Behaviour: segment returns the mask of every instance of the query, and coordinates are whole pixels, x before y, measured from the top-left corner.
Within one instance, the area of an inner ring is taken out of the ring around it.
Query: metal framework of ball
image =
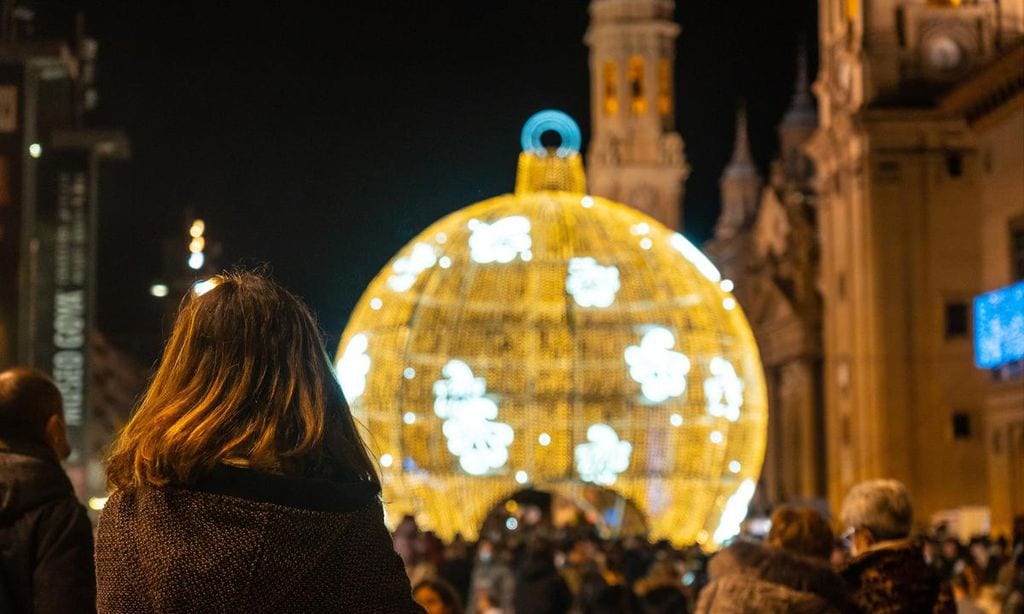
[[[380,463],[387,514],[392,525],[408,513],[444,538],[475,535],[488,510],[525,486],[576,496],[594,486],[613,490],[643,512],[650,538],[714,548],[738,532],[759,475],[766,441],[767,403],[762,367],[750,326],[715,266],[684,237],[628,206],[585,194],[585,177],[568,116],[526,125],[515,193],[476,203],[438,220],[402,249],[372,281],[356,307],[339,345],[336,366],[343,390]],[[544,130],[561,132],[563,147],[543,148],[537,137]]]

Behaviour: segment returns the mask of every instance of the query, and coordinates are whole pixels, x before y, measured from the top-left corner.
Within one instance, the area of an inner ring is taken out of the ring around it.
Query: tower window
[[[971,422],[969,413],[962,411],[955,411],[952,416],[952,427],[954,439],[959,440],[969,439],[971,435]]]
[[[605,61],[602,68],[603,96],[603,103],[602,107],[605,115],[612,116],[616,115],[619,109],[618,94],[618,71],[615,61]]]
[[[964,302],[955,301],[957,302],[950,302],[945,305],[945,335],[947,339],[963,337],[968,334],[968,305]]]
[[[645,63],[643,58],[639,56],[632,56],[629,58],[628,71],[628,79],[631,97],[631,110],[634,115],[641,115],[647,111],[647,103],[645,95],[644,82]]]
[[[668,58],[660,58],[658,66],[658,108],[659,114],[663,117],[671,117],[673,104],[672,97],[672,86],[671,63]]]

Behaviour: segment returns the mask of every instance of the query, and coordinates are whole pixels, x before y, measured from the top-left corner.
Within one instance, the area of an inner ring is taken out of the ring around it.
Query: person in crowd
[[[213,276],[211,290],[184,299],[158,368],[140,404],[112,447],[106,472],[112,494],[99,518],[95,556],[99,612],[423,612],[412,598],[409,582],[384,523],[379,478],[344,398],[311,312],[300,300],[267,277],[248,271]]]
[[[751,612],[782,613],[786,612],[827,613],[857,611],[842,580],[828,565],[833,546],[834,536],[828,523],[814,510],[807,508],[784,508],[777,509],[771,519],[771,529],[764,545],[741,541],[735,542],[712,559],[709,572],[712,579],[700,594],[696,609],[698,613],[729,612]]]
[[[985,612],[978,604],[973,597],[974,591],[973,582],[966,573],[961,573],[953,577],[950,583],[956,608],[957,614],[985,614]]]
[[[554,548],[546,540],[538,539],[528,545],[517,570],[515,581],[514,611],[535,614],[562,614],[568,611],[572,604],[572,596],[566,583],[557,570],[554,559]]]
[[[483,614],[481,610],[477,609],[482,595],[491,602],[493,608],[511,612],[513,603],[515,578],[509,563],[508,553],[503,550],[499,550],[494,542],[488,539],[481,539],[477,548],[477,558],[474,567],[470,584],[471,588],[471,598],[467,611],[471,614]]]
[[[437,579],[429,579],[416,584],[413,590],[413,599],[424,609],[427,614],[463,614],[462,603],[454,588],[445,581]]]
[[[71,483],[59,463],[70,455],[60,391],[47,375],[35,369],[15,368],[0,373],[0,611],[7,613],[68,614],[95,612],[95,585],[92,529],[86,510],[76,499]]]
[[[682,589],[683,585],[681,576],[677,571],[674,562],[662,552],[661,556],[654,561],[649,568],[646,575],[635,583],[635,591],[639,599],[639,606],[638,611],[644,614],[686,614],[689,610],[686,596]]]
[[[841,572],[851,588],[855,601],[864,611],[893,613],[912,612],[955,612],[955,605],[947,582],[925,563],[920,547],[909,539],[913,519],[910,499],[904,484],[894,480],[872,480],[855,485],[845,497],[842,507],[841,518],[851,538],[851,552],[853,556]]]
[[[443,560],[438,570],[438,574],[455,589],[464,604],[468,599],[472,577],[473,564],[469,546],[461,534],[457,534],[453,542],[445,548]]]

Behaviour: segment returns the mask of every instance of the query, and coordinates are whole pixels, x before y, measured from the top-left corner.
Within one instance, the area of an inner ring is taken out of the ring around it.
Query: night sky
[[[583,43],[588,2],[581,0],[307,3],[169,3],[105,0],[87,10],[87,30],[99,40],[98,87],[101,101],[92,123],[125,128],[132,142],[133,159],[117,172],[100,215],[99,328],[122,347],[148,362],[162,333],[156,302],[147,289],[162,273],[161,241],[179,233],[184,260],[186,208],[206,219],[208,237],[224,245],[220,265],[269,263],[275,277],[307,300],[320,319],[332,350],[362,289],[398,249],[437,218],[473,202],[512,190],[520,126],[530,114],[545,107],[565,110],[589,133],[587,50]],[[685,234],[698,242],[708,237],[718,212],[718,178],[731,153],[736,99],[748,99],[754,153],[763,175],[776,150],[775,128],[790,99],[799,40],[815,41],[816,3],[812,0],[678,0],[677,19],[682,26],[676,68],[678,122],[692,173],[686,185]]]

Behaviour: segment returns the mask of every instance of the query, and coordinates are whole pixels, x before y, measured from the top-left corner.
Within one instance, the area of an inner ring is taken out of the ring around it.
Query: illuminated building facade
[[[84,497],[89,489],[88,462],[94,451],[88,427],[91,404],[91,338],[94,309],[96,221],[102,160],[127,155],[127,143],[122,134],[84,129],[84,120],[96,98],[91,83],[97,43],[80,33],[72,43],[47,38],[31,25],[31,11],[5,9],[0,40],[0,291],[0,369],[14,364],[35,366],[51,374],[62,392],[72,452],[66,467],[78,494]]]
[[[933,514],[969,505],[989,506],[994,530],[1007,531],[1012,515],[1024,512],[1024,445],[1024,382],[1019,371],[993,375],[973,365],[971,306],[974,296],[1011,283],[1024,208],[1024,50],[1024,1],[824,0],[819,3],[821,64],[817,85],[820,127],[807,147],[816,167],[822,249],[821,284],[825,305],[823,334],[829,496],[835,506],[849,486],[862,479],[889,476],[905,481],[913,494],[918,519],[925,523]]]
[[[488,510],[520,489],[533,488],[581,500],[588,489],[610,489],[644,513],[651,537],[713,548],[738,531],[761,469],[767,414],[764,382],[756,345],[741,309],[712,263],[683,236],[630,207],[586,194],[576,127],[559,114],[541,114],[525,130],[515,192],[472,205],[438,221],[403,248],[369,285],[343,334],[337,356],[337,373],[355,415],[366,425],[383,474],[384,497],[391,522],[413,513],[420,525],[450,539],[458,530],[472,537]],[[543,149],[538,134],[549,128],[563,134],[563,149]]]
[[[812,163],[802,149],[817,127],[817,116],[809,89],[805,55],[800,54],[793,99],[778,128],[780,154],[773,162],[767,182],[763,181],[750,154],[745,108],[738,110],[734,152],[720,179],[722,208],[713,236],[704,246],[707,254],[735,286],[734,292],[752,326],[765,369],[770,416],[766,457],[757,501],[763,506],[796,501],[807,503],[825,498],[824,402],[821,388],[822,370],[821,328],[822,302],[817,286],[819,252],[814,216],[815,198]]]
[[[589,190],[593,194],[629,204],[673,229],[680,229],[682,217],[681,207],[684,183],[688,173],[682,138],[675,128],[675,102],[674,98],[675,50],[680,27],[674,22],[674,0],[593,0],[590,5],[590,24],[585,39],[590,51],[591,103],[592,133],[587,158]]]

